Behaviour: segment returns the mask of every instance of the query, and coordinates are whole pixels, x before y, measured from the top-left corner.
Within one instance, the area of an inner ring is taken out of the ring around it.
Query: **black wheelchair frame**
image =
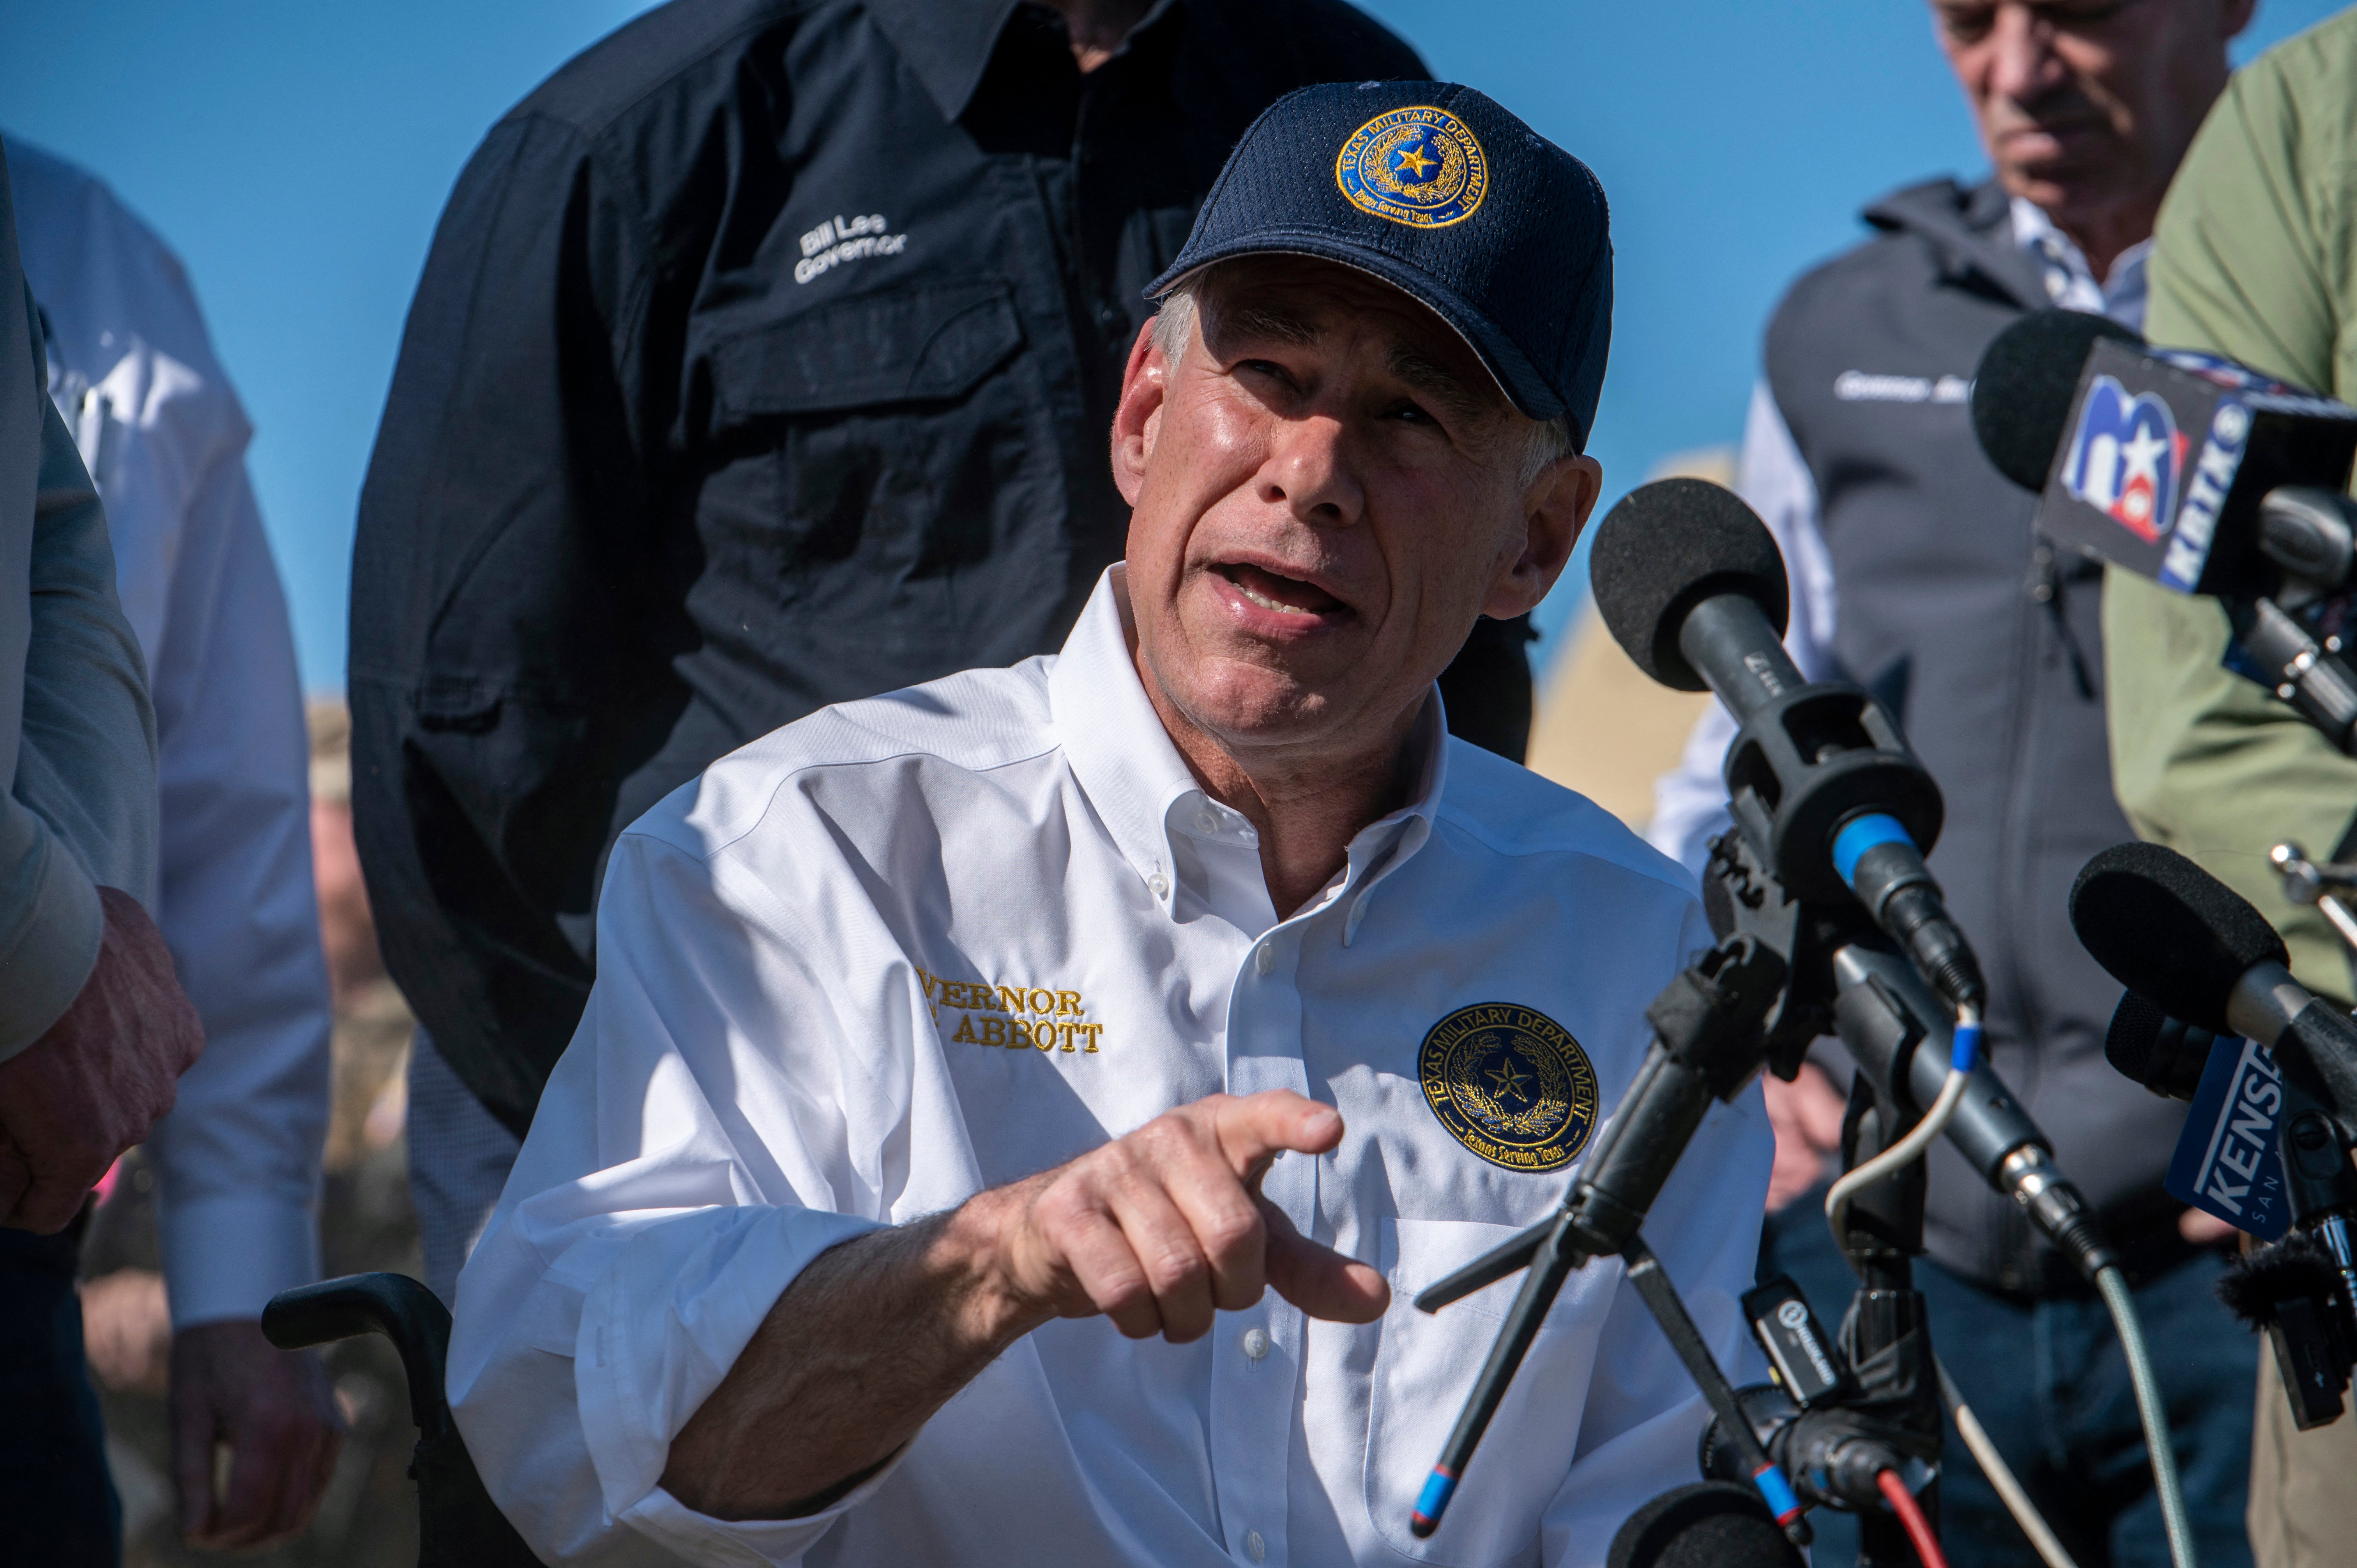
[[[261,1322],[266,1338],[282,1349],[294,1350],[379,1332],[392,1341],[404,1367],[411,1412],[420,1435],[407,1473],[418,1489],[419,1568],[533,1568],[539,1560],[492,1502],[453,1420],[445,1392],[451,1314],[422,1283],[406,1275],[379,1273],[342,1277],[280,1293],[266,1305]]]

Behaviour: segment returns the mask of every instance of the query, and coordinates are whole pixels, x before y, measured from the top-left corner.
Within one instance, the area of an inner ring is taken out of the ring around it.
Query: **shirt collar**
[[[1126,593],[1125,564],[1107,568],[1050,670],[1048,680],[1052,723],[1068,764],[1110,835],[1167,913],[1172,908],[1177,888],[1171,835],[1210,811],[1221,832],[1243,837],[1251,831],[1239,815],[1213,802],[1197,783],[1143,689],[1133,653],[1134,618]],[[1346,865],[1326,895],[1299,912],[1305,915],[1354,893],[1347,934],[1355,931],[1367,892],[1424,844],[1446,786],[1448,744],[1444,714],[1437,686],[1419,714],[1409,742],[1417,757],[1416,784],[1407,804],[1361,829],[1350,843]]]
[[[919,79],[946,122],[955,122],[964,112],[984,77],[1003,30],[1022,0],[866,0],[868,11],[895,49]],[[1123,47],[1157,26],[1179,0],[1158,0],[1130,33]]]
[[[2106,279],[2098,281],[2080,247],[2037,205],[2018,196],[2009,199],[2011,228],[2016,245],[2040,264],[2045,289],[2052,304],[2069,309],[2104,315],[2141,333],[2147,294],[2146,266],[2152,242],[2148,238],[2126,249],[2116,258]]]

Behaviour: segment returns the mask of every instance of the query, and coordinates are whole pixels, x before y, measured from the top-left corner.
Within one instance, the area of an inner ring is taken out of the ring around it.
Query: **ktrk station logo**
[[[2171,407],[2154,392],[2129,393],[2116,378],[2100,374],[2089,388],[2061,478],[2071,497],[2095,509],[2147,543],[2158,542],[2173,514],[2190,439],[2179,431]]]

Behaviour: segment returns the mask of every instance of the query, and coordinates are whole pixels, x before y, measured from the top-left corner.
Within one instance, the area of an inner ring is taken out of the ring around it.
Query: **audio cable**
[[[1918,1159],[1944,1129],[1962,1101],[1979,1059],[1982,1028],[1976,1010],[1959,1006],[1952,1044],[1951,1070],[1932,1107],[1910,1132],[1898,1143],[1840,1177],[1826,1195],[1825,1212],[1837,1245],[1845,1245],[1846,1209],[1855,1193]]]

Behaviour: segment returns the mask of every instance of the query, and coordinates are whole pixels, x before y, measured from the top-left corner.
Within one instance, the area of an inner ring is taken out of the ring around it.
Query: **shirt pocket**
[[[711,639],[780,643],[756,650],[806,671],[813,657],[840,665],[847,639],[860,650],[861,693],[939,674],[934,657],[955,650],[960,668],[973,659],[974,629],[990,613],[1044,599],[1049,614],[1066,595],[1060,553],[1031,535],[1063,531],[1060,451],[1009,286],[1002,280],[977,278],[882,289],[738,328],[711,348],[712,446],[696,508],[705,560],[690,610]]]
[[[1458,1568],[1496,1568],[1519,1560],[1535,1562],[1542,1512],[1564,1483],[1575,1456],[1595,1352],[1622,1272],[1616,1260],[1597,1261],[1571,1276],[1544,1321],[1452,1498],[1440,1528],[1429,1540],[1417,1540],[1408,1528],[1414,1508],[1524,1278],[1518,1273],[1430,1316],[1414,1308],[1413,1295],[1517,1234],[1518,1227],[1480,1222],[1388,1219],[1383,1222],[1383,1259],[1394,1294],[1373,1363],[1364,1476],[1365,1500],[1375,1532],[1395,1552],[1411,1560]]]

